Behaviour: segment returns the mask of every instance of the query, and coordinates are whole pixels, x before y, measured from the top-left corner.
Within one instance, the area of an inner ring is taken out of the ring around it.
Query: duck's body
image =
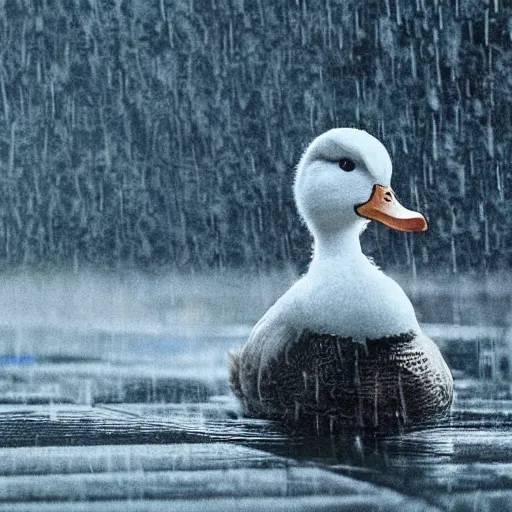
[[[374,201],[377,189],[387,191],[391,175],[391,163],[384,147],[364,131],[338,128],[322,135],[308,148],[299,165],[295,187],[296,202],[315,239],[314,256],[308,272],[270,308],[254,328],[242,352],[233,356],[230,377],[232,388],[241,400],[247,415],[283,419],[300,427],[327,425],[331,428],[358,427],[389,430],[401,425],[414,425],[431,421],[446,414],[452,402],[453,386],[451,374],[436,345],[422,333],[410,301],[397,283],[384,274],[362,254],[358,236],[367,221],[357,215],[360,211],[398,229],[419,231],[426,228],[416,213],[399,209],[393,196],[391,216],[387,210],[390,200],[381,207]],[[336,169],[338,161],[349,158],[350,165],[342,165],[351,171]]]

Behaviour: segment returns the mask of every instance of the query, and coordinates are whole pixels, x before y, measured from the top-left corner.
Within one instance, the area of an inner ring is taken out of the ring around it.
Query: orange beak
[[[409,232],[419,232],[426,231],[428,227],[427,223],[423,215],[417,212],[409,210],[404,207],[397,201],[391,188],[379,185],[375,185],[370,198],[367,202],[355,207],[356,213],[361,216],[370,219],[376,220],[395,230]]]

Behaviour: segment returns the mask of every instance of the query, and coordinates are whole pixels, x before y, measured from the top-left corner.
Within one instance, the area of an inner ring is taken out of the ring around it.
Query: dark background
[[[512,267],[512,173],[511,169],[512,9],[508,1],[457,0],[307,1],[189,0],[185,1],[11,0],[0,6],[0,268],[127,268],[189,270],[240,268],[262,271],[292,264],[300,272],[308,262],[311,240],[295,211],[291,190],[295,166],[308,141],[331,127],[348,126],[365,128],[384,142],[394,161],[394,187],[404,205],[423,211],[431,224],[428,234],[404,235],[372,224],[365,235],[365,250],[385,267],[421,271],[480,273]]]

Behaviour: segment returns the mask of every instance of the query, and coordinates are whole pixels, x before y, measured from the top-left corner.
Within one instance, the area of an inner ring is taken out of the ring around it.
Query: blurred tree
[[[0,3],[0,263],[4,268],[18,265],[48,267],[87,266],[193,269],[240,267],[264,270],[291,262],[303,271],[309,258],[310,237],[296,215],[292,195],[293,170],[307,142],[323,131],[336,126],[361,127],[383,140],[395,163],[394,187],[405,203],[426,212],[432,231],[412,238],[374,225],[365,235],[366,250],[382,265],[440,272],[485,271],[512,266],[512,172],[511,168],[512,8],[506,3],[456,0],[388,1],[325,0],[321,5],[301,0],[286,4],[232,0],[112,0],[50,0],[31,2],[16,0]]]

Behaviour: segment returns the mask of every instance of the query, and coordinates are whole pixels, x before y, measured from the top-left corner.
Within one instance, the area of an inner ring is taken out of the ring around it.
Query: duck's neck
[[[379,270],[362,253],[359,236],[364,223],[360,222],[343,229],[314,233],[315,240],[314,255],[305,281],[309,287],[308,306],[306,310],[308,326],[320,332],[328,332],[350,337],[356,340],[376,339],[413,331],[417,334],[421,332],[411,303],[399,285]]]
[[[345,262],[367,260],[361,251],[360,234],[364,226],[364,221],[359,221],[337,230],[318,232],[314,233],[314,250],[313,254],[312,265],[316,265],[330,261],[343,261]]]

